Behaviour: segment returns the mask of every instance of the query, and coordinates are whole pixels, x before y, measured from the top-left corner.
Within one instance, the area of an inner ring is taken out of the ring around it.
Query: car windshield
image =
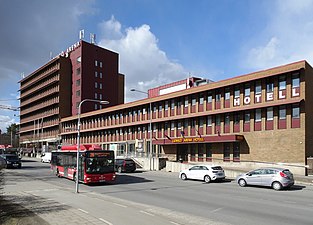
[[[6,159],[9,160],[18,160],[19,159],[18,156],[6,156]]]
[[[114,170],[114,164],[113,159],[109,158],[101,157],[97,158],[86,158],[86,172],[90,174],[91,173],[97,174],[113,172]]]

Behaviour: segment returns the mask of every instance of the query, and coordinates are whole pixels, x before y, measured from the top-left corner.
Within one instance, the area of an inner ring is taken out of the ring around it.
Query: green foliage
[[[7,130],[6,134],[7,132],[7,134],[11,134],[11,130],[13,135],[14,133],[14,135],[18,133],[19,129],[18,125],[15,123],[12,124],[6,128]]]

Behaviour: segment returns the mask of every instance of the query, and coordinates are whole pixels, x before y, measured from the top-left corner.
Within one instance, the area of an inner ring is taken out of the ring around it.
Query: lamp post
[[[96,102],[102,104],[109,104],[109,101],[105,101],[92,99],[85,99],[79,103],[78,108],[78,116],[77,133],[77,153],[76,170],[76,193],[79,193],[79,164],[80,146],[80,121],[81,109],[81,105],[85,102]]]
[[[152,105],[150,100],[149,104],[150,110],[150,119],[149,123],[150,131],[150,145],[149,160],[149,164],[150,170],[152,170],[151,167],[152,150],[153,146],[152,143]],[[133,91],[143,93],[147,95],[148,98],[149,96],[148,92],[141,91],[136,89],[132,89],[129,91]]]

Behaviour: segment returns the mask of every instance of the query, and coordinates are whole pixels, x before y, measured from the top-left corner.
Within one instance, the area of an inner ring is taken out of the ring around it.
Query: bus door
[[[79,160],[79,166],[78,177],[79,181],[84,181],[84,168],[85,170],[84,166],[84,163],[86,158],[82,155],[80,155]]]

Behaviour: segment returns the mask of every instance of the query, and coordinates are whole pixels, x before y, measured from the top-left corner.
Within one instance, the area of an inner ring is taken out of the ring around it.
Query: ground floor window
[[[233,143],[233,161],[236,162],[240,162],[240,143]]]
[[[223,159],[225,161],[230,161],[230,144],[228,143],[224,143]]]
[[[206,145],[205,143],[206,153],[206,160],[207,162],[211,162],[212,160],[212,144],[208,143]]]

